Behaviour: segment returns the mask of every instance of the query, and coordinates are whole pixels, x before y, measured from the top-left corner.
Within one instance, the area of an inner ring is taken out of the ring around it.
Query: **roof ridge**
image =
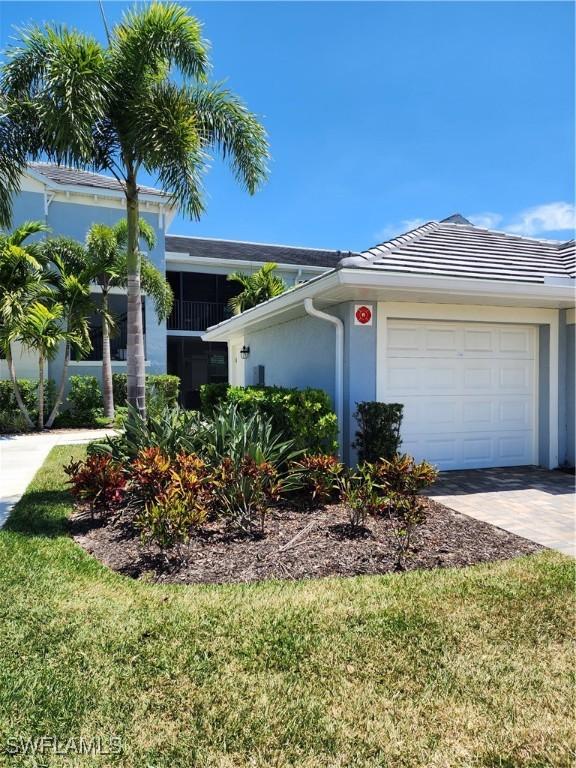
[[[407,243],[412,243],[424,236],[440,227],[440,221],[432,220],[415,228],[393,238],[376,245],[365,251],[363,251],[361,255],[368,259],[376,256],[372,251],[379,249],[390,252],[396,248]],[[370,257],[363,256],[370,253]]]
[[[96,171],[88,170],[84,168],[75,168],[75,167],[63,164],[53,163],[42,161],[31,161],[27,164],[33,167],[44,167],[48,168],[68,170],[80,173],[84,173],[117,181],[119,180],[115,176]]]
[[[68,182],[50,177],[46,172],[53,171],[65,171],[78,174],[105,180],[114,184],[108,189],[122,189],[125,183],[112,174],[109,174],[84,168],[77,168],[73,166],[43,161],[29,161],[27,164],[30,169],[36,171],[52,183],[64,186],[68,183],[74,185],[74,182]],[[154,194],[166,197],[168,196],[165,191],[154,186],[150,186],[146,184],[139,184],[140,189],[144,190],[143,194]]]
[[[479,232],[486,232],[494,234],[501,235],[526,241],[531,241],[536,243],[553,245],[557,247],[563,247],[567,242],[571,242],[552,238],[542,238],[529,236],[498,229],[489,228],[476,225],[470,223],[469,227]],[[449,224],[454,225],[454,222],[441,221],[440,224]],[[458,226],[466,226],[461,224]]]

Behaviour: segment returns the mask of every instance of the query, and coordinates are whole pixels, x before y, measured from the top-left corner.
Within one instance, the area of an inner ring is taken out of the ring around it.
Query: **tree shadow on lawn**
[[[53,538],[69,534],[69,527],[68,514],[72,501],[70,493],[65,490],[28,491],[25,495],[15,506],[2,530],[8,531],[28,536],[36,536]]]

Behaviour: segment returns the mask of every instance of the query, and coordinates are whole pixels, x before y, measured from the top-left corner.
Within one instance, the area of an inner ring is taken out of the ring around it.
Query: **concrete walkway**
[[[446,506],[477,519],[487,522],[548,547],[576,557],[576,509],[575,476],[559,471],[550,471],[535,467],[521,467],[443,472],[429,495]]]
[[[100,438],[108,434],[114,434],[113,430],[108,429],[92,430],[74,429],[76,430],[58,430],[36,434],[29,434],[0,437],[0,528],[5,523],[12,508],[21,497],[36,473],[42,465],[50,451],[55,445],[87,443]]]

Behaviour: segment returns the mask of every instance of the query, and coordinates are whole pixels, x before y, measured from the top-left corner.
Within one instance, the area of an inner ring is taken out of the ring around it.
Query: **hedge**
[[[16,379],[25,405],[32,414],[37,414],[37,394],[38,380]],[[9,411],[18,407],[10,380],[0,380],[0,411]],[[44,407],[45,413],[54,405],[56,388],[53,380],[47,379],[44,384]]]
[[[178,376],[165,374],[150,374],[146,376],[146,391],[147,397],[157,397],[163,401],[163,403],[171,407],[176,405],[178,401],[180,386],[180,380]],[[127,405],[127,374],[121,373],[115,373],[112,375],[113,385],[113,394],[115,406],[124,407]]]
[[[338,449],[337,437],[338,433],[337,419],[329,397],[326,392],[320,389],[309,388],[301,390],[292,388],[255,386],[237,387],[224,384],[207,384],[200,387],[202,410],[205,414],[209,414],[221,403],[236,403],[243,412],[250,413],[256,410],[272,419],[273,428],[287,439],[294,439],[296,449],[303,449],[307,454],[322,453],[335,453]]]
[[[36,395],[38,382],[26,379],[18,379],[17,382],[24,402],[29,411],[34,411],[36,408]],[[0,411],[4,412],[8,412],[18,408],[10,380],[0,380]]]
[[[390,460],[398,453],[401,442],[400,429],[403,416],[403,405],[396,403],[385,403],[374,401],[356,402],[357,409],[354,415],[359,427],[352,446],[358,449],[358,462],[373,462],[383,459]]]

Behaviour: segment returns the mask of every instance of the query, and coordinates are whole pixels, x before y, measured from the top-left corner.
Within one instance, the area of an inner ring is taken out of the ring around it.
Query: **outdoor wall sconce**
[[[250,353],[250,347],[248,347],[244,345],[241,349],[240,351],[240,355],[243,360],[247,359]]]

